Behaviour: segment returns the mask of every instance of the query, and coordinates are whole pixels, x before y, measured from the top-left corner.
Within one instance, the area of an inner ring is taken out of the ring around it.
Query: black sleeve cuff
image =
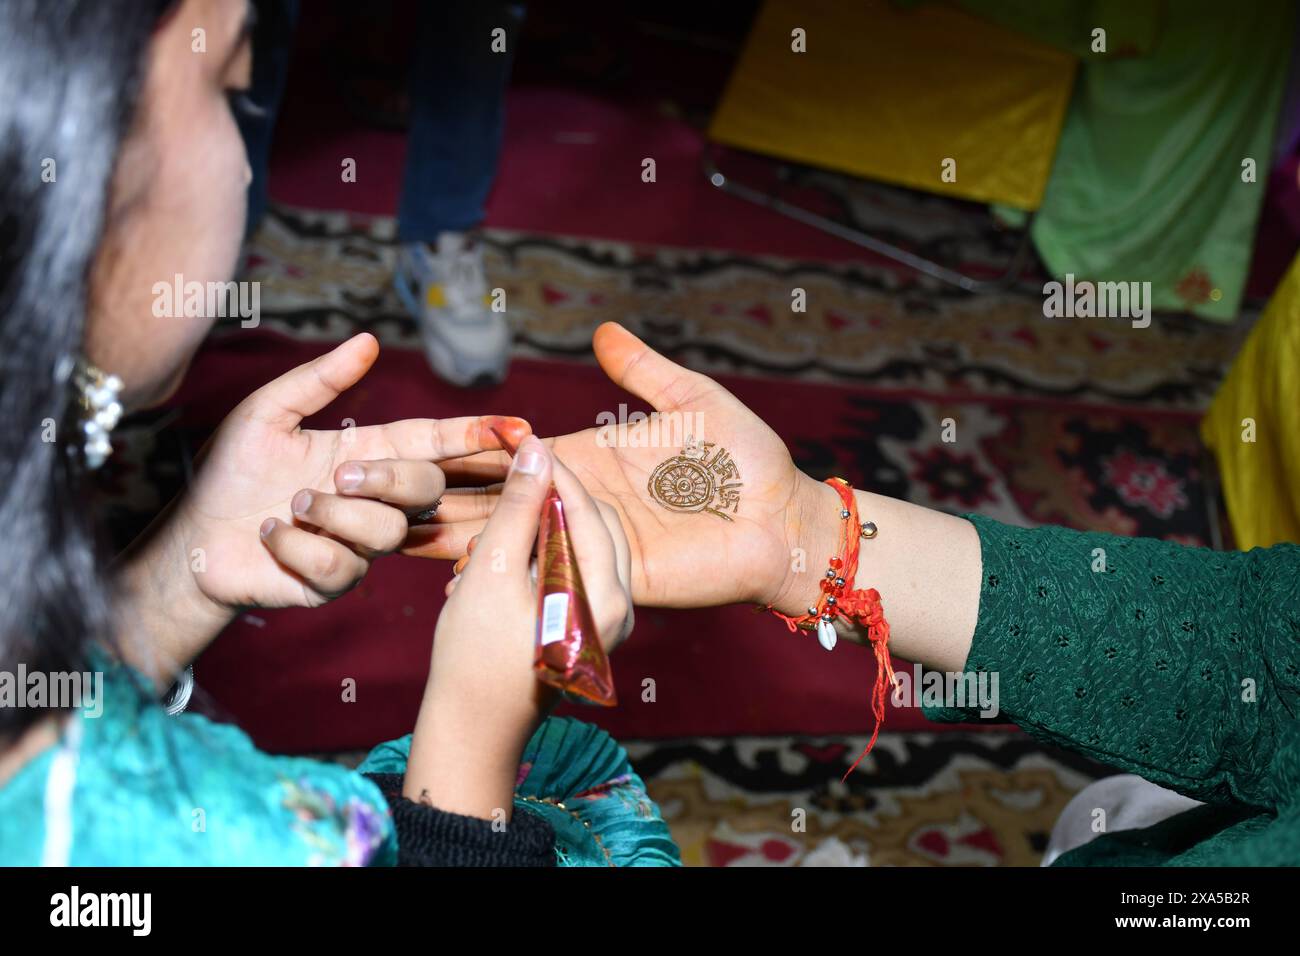
[[[403,778],[402,774],[365,774],[383,793],[389,805],[397,833],[399,866],[451,867],[555,867],[555,836],[552,826],[539,816],[517,809],[504,829],[494,829],[493,821],[451,813],[409,800],[402,795]]]

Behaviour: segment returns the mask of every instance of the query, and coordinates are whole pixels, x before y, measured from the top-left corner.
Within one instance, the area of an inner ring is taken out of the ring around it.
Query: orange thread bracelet
[[[829,478],[826,482],[838,492],[843,505],[840,514],[842,520],[841,557],[833,556],[820,586],[821,595],[803,616],[788,616],[770,608],[791,630],[817,630],[819,641],[828,651],[835,646],[834,619],[840,617],[864,627],[877,662],[877,672],[871,699],[873,715],[876,721],[869,743],[846,773],[845,780],[873,748],[883,723],[888,692],[895,682],[888,646],[890,631],[877,589],[871,588],[855,590],[854,585],[858,566],[861,540],[874,538],[878,530],[873,522],[860,523],[852,486],[842,478]]]

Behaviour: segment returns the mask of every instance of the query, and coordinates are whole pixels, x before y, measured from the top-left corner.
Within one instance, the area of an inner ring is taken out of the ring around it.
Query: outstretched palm
[[[597,330],[593,343],[599,363],[614,382],[649,403],[657,413],[614,433],[605,428],[595,428],[551,439],[556,455],[575,473],[593,496],[615,507],[632,549],[633,600],[643,605],[687,607],[742,602],[771,603],[784,588],[799,519],[799,475],[782,440],[743,404],[713,380],[672,363],[616,324],[608,323]],[[460,517],[480,519],[469,499],[460,504]],[[470,471],[486,477],[491,472],[486,467]],[[726,470],[728,456],[736,473]],[[688,432],[695,445],[684,444]]]

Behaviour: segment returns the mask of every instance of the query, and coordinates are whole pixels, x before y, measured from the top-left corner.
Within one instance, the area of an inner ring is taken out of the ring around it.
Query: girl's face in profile
[[[247,186],[251,177],[244,145],[229,108],[230,92],[248,88],[252,64],[247,0],[182,0],[159,24],[147,52],[143,82],[133,123],[123,142],[114,171],[104,236],[92,267],[86,345],[90,361],[124,380],[123,400],[129,408],[159,403],[173,392],[212,322],[212,317],[184,317],[183,303],[169,301],[170,314],[155,315],[155,283],[203,283],[227,281],[235,270],[245,222]]]

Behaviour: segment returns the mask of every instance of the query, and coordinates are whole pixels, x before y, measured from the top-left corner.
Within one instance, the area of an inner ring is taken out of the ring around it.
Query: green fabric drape
[[[1150,282],[1150,305],[1157,310],[1188,311],[1207,319],[1228,322],[1236,318],[1245,289],[1291,54],[1294,8],[1285,0],[1226,5],[1218,0],[1144,0],[1037,3],[1030,0],[963,0],[962,6],[984,17],[1079,54],[1081,67],[1043,202],[1031,226],[1034,243],[1049,271],[1058,278],[1073,274],[1076,280]],[[1092,51],[1092,30],[1106,29],[1106,53]],[[1254,163],[1253,177],[1244,177],[1247,160]]]

